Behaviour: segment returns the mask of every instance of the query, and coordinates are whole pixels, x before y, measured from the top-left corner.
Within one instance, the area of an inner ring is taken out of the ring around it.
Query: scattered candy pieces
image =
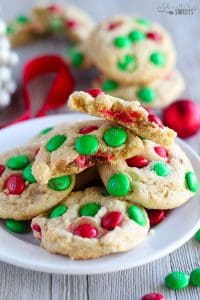
[[[194,286],[200,287],[200,268],[197,268],[193,270],[190,274],[190,284]]]
[[[166,300],[165,296],[161,294],[154,292],[147,294],[142,297],[141,300]]]
[[[198,190],[199,186],[199,185],[198,179],[195,173],[193,172],[187,172],[185,176],[186,181],[187,185],[187,186],[192,192],[196,192]]]
[[[176,101],[163,110],[163,123],[167,126],[175,130],[179,136],[179,137],[183,138],[187,138],[197,133],[200,128],[200,104],[188,99],[181,99]]]
[[[165,285],[169,288],[175,290],[183,289],[189,285],[189,277],[186,273],[177,271],[176,271],[169,274],[165,277]]]
[[[200,241],[200,229],[196,232],[195,236],[194,236],[197,241]]]
[[[5,222],[5,225],[8,230],[15,233],[24,233],[28,231],[28,226],[27,222],[23,221],[19,221],[11,219],[7,219]]]

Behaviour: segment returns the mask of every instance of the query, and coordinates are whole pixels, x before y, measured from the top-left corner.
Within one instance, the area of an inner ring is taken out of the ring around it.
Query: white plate
[[[141,244],[133,250],[126,253],[112,255],[88,261],[73,261],[63,256],[50,254],[46,251],[39,247],[39,243],[34,239],[31,233],[27,234],[15,235],[8,232],[1,221],[0,226],[0,260],[25,268],[47,272],[69,274],[90,274],[108,272],[126,269],[142,265],[166,255],[179,247],[192,237],[200,226],[200,203],[199,195],[191,199],[188,203],[170,213],[166,220],[155,228],[155,233],[151,235]],[[92,119],[84,114],[67,114],[65,115],[49,116],[28,121],[9,127],[0,131],[0,143],[2,152],[25,143],[40,131],[45,128],[65,121],[74,123],[79,120]],[[200,181],[200,159],[192,150],[192,149],[179,139],[178,142],[191,160]]]

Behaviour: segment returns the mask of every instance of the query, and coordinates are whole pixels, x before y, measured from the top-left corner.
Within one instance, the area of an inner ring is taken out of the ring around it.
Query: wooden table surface
[[[200,244],[192,238],[188,243],[169,255],[161,259],[147,265],[126,271],[109,274],[86,276],[75,276],[53,275],[26,270],[3,263],[0,263],[0,299],[3,300],[48,300],[46,299],[58,300],[64,299],[73,300],[139,300],[143,294],[154,290],[159,291],[165,294],[167,300],[200,300],[200,290],[197,288],[188,288],[182,291],[176,292],[168,290],[163,286],[163,280],[166,274],[174,270],[180,270],[189,271],[200,265]],[[120,12],[138,13],[159,21],[168,28],[172,35],[178,51],[178,67],[184,74],[187,86],[184,96],[200,101],[200,87],[199,89],[200,75],[199,67],[200,61],[200,4],[198,0],[194,1],[183,1],[186,6],[188,2],[191,8],[195,8],[193,15],[170,15],[166,13],[158,12],[158,10],[181,8],[181,1],[135,0],[103,0],[99,1],[89,0],[75,0],[72,2],[86,9],[97,19],[101,19]],[[18,67],[15,71],[15,77],[20,83],[20,73],[21,67],[25,61],[35,55],[46,53],[57,53],[64,54],[66,46],[64,41],[55,44],[50,41],[36,43],[23,49],[17,50],[20,56],[20,63]],[[30,11],[30,8],[38,2],[29,0],[12,0],[12,2],[7,0],[1,0],[0,5],[1,15],[7,19],[11,19],[17,14]],[[186,141],[196,149],[200,154],[200,134]],[[7,118],[7,114],[0,112],[0,121]],[[17,106],[13,103],[14,111]],[[63,1],[60,3],[66,3],[71,1]],[[48,1],[39,1],[44,3]]]

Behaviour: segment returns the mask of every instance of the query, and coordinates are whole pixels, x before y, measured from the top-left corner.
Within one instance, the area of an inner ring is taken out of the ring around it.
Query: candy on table
[[[46,184],[50,178],[60,176],[64,174],[77,174],[94,165],[104,163],[108,161],[114,162],[125,157],[127,158],[133,155],[136,151],[140,151],[143,146],[141,139],[135,136],[131,131],[119,126],[114,125],[110,122],[99,120],[80,122],[75,125],[61,128],[61,126],[57,129],[53,130],[47,135],[48,139],[43,144],[39,151],[33,164],[33,173],[39,183]]]
[[[121,84],[114,80],[109,79],[102,75],[94,80],[92,85],[95,87],[101,88],[104,92],[116,97],[120,97],[124,99],[129,101],[134,100],[140,101],[143,106],[146,107],[161,108],[165,107],[171,103],[175,99],[180,96],[185,86],[183,77],[181,73],[177,70],[172,70],[169,75],[161,79],[145,85],[141,85],[135,84],[127,85]]]
[[[152,292],[152,293],[147,294],[142,297],[141,300],[166,300],[165,296],[162,294],[156,292]]]
[[[197,241],[200,241],[200,229],[196,232],[195,236],[194,236]]]
[[[160,223],[166,218],[168,211],[164,210],[159,210],[153,209],[155,210],[149,210],[147,211],[150,222],[150,225],[153,226],[154,226]]]
[[[82,259],[93,258],[110,254],[111,253],[127,251],[133,248],[147,236],[149,227],[149,223],[147,215],[144,209],[139,206],[131,204],[113,197],[105,195],[105,190],[101,187],[93,187],[77,192],[72,192],[64,201],[52,210],[49,214],[45,214],[35,218],[32,221],[32,228],[34,236],[41,241],[41,245],[49,251],[67,255],[74,259]],[[54,239],[54,243],[49,241]]]
[[[12,78],[11,73],[11,68],[15,66],[18,62],[18,58],[17,54],[10,49],[10,44],[7,37],[6,36],[6,25],[4,21],[0,19],[0,108],[8,106],[11,100],[11,94],[15,92],[16,86],[15,82]]]
[[[190,273],[190,284],[194,286],[200,287],[200,267],[195,269]]]
[[[104,93],[101,89],[94,88],[87,91],[88,92],[77,91],[71,94],[69,98],[68,105],[70,109],[88,113],[88,114],[104,118],[117,123],[132,130],[135,134],[141,136],[139,137],[147,138],[154,141],[166,146],[172,144],[176,135],[174,131],[168,128],[163,126],[161,120],[155,115],[147,112],[141,105],[138,101],[126,101],[122,99],[114,97]]]
[[[11,219],[7,219],[5,222],[5,225],[8,230],[14,233],[26,233],[28,230],[28,223],[24,221],[19,221]]]
[[[190,137],[196,133],[197,133],[200,128],[200,104],[193,101],[189,99],[181,99],[171,104],[171,105],[164,109],[163,114],[163,121],[166,126],[168,126],[176,131],[181,138],[186,138]]]
[[[165,277],[165,285],[169,288],[175,290],[183,289],[189,285],[189,277],[186,273],[177,271],[173,271],[175,272],[172,272]]]
[[[66,35],[70,39],[75,42],[81,43],[85,41],[88,37],[90,33],[94,26],[94,22],[93,21],[88,14],[87,14],[82,10],[76,7],[68,5],[67,6],[63,6],[56,4],[55,5],[45,6],[38,6],[33,9],[33,19],[42,27],[43,33],[57,34],[62,35]]]

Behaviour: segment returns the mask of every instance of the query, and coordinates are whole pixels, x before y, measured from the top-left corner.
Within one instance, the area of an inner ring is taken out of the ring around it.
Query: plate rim
[[[55,267],[40,265],[35,264],[37,263],[28,262],[25,260],[23,261],[22,257],[15,256],[15,258],[11,257],[4,252],[2,252],[0,247],[0,260],[9,264],[26,269],[48,273],[57,274],[80,275],[98,274],[109,273],[126,270],[141,266],[147,264],[165,256],[170,253],[174,251],[180,247],[190,239],[200,227],[200,215],[199,219],[196,224],[190,231],[177,241],[164,248],[156,253],[142,259],[140,259],[132,265],[127,266],[127,264],[121,265],[112,264],[112,266],[109,265],[109,269],[104,270],[100,268],[96,270],[84,270],[83,268],[79,271],[70,269],[69,271],[67,268],[65,270],[55,269]],[[63,122],[66,117],[66,122],[71,122],[67,118],[71,115],[77,116],[84,120],[89,119],[96,119],[95,117],[84,115],[86,114],[74,113],[69,112],[66,114],[51,115],[28,120],[21,122],[17,124],[11,125],[0,130],[0,134],[5,132],[15,127],[22,127],[27,124],[36,123],[39,121],[44,120],[44,122],[49,119],[55,120],[56,124]],[[178,144],[185,149],[200,162],[200,159],[198,155],[188,144],[181,140],[182,139],[177,138]],[[21,242],[26,243],[25,241],[20,240]],[[200,196],[199,192],[196,197]],[[87,116],[86,118],[83,116]]]

